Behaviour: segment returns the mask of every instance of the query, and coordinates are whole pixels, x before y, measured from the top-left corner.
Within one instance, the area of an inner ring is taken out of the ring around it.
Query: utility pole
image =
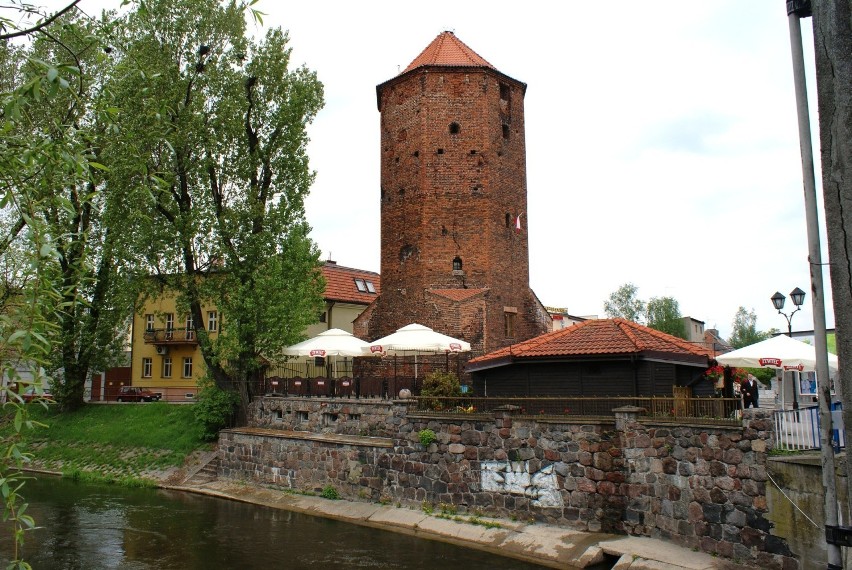
[[[832,431],[830,381],[827,352],[825,309],[817,202],[811,134],[805,76],[800,19],[811,16],[811,0],[786,0],[791,45],[803,178],[812,296],[816,359],[816,372],[819,385],[819,405],[822,476],[826,493],[824,507],[826,528],[838,528],[838,510],[834,452],[831,440]],[[840,570],[842,566],[841,550],[838,544],[827,541],[827,570]]]
[[[852,203],[852,0],[820,0],[814,4],[813,14],[818,96],[823,191],[832,283],[837,345],[840,370],[837,379],[837,390],[843,404],[843,419],[846,439],[848,443],[852,437],[852,254],[852,219],[849,214]],[[852,466],[847,452],[847,497],[852,499]],[[847,499],[845,520],[849,521],[852,515]],[[846,526],[847,537],[852,536],[852,528]]]

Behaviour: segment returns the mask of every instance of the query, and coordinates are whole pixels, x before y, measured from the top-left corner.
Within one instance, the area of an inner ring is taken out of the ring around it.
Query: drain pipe
[[[802,165],[811,285],[816,357],[816,371],[819,384],[819,407],[822,474],[825,493],[824,511],[827,536],[827,570],[842,570],[842,560],[840,546],[829,539],[830,530],[838,528],[838,510],[835,471],[835,459],[831,439],[832,432],[830,382],[827,352],[826,328],[821,254],[813,156],[806,85],[800,19],[810,17],[812,13],[811,0],[786,0],[791,48]]]

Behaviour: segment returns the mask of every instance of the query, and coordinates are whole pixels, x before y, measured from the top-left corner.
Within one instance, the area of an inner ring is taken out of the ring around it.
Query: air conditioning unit
[[[156,353],[159,355],[164,355],[168,354],[168,346],[164,346],[160,345],[162,346],[156,346]]]

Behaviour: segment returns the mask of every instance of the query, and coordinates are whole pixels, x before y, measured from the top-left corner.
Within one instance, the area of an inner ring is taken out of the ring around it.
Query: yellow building
[[[132,332],[131,381],[134,386],[144,387],[161,394],[164,401],[192,401],[197,393],[197,382],[206,372],[197,339],[196,326],[189,314],[178,310],[174,296],[167,294],[157,298],[149,298],[144,304],[142,311],[134,314]],[[206,322],[197,324],[203,326],[215,338],[220,328],[220,315],[215,306],[202,306],[202,313]]]
[[[201,325],[215,338],[219,331],[222,317],[215,306],[202,306],[203,323],[193,323],[188,314],[177,309],[175,295],[167,293],[157,298],[148,298],[133,317],[131,351],[131,385],[144,387],[161,394],[164,401],[193,401],[198,391],[197,383],[206,373],[203,357],[198,346],[196,328]],[[352,332],[352,322],[376,297],[380,290],[380,281],[377,273],[339,266],[334,261],[326,261],[321,269],[326,282],[324,311],[318,317],[318,321],[304,332],[308,338],[333,327]],[[106,387],[107,392],[117,392],[118,386]]]

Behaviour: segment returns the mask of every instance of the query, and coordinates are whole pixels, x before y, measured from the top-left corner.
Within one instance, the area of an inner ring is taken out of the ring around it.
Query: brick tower
[[[500,72],[450,32],[443,32],[398,76],[377,86],[378,107],[381,114],[381,295],[355,322],[356,335],[373,340],[414,321],[471,343],[476,356],[548,331],[549,315],[529,287],[525,145],[523,100],[527,85]]]

